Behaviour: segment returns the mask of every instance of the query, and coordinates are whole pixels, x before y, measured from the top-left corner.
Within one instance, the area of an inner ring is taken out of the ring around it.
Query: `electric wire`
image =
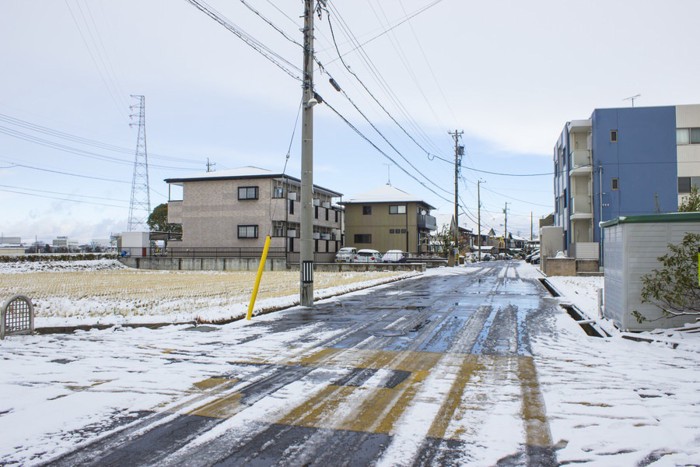
[[[93,51],[89,45],[84,33],[79,22],[70,5],[69,0],[64,0],[67,7],[76,27],[92,61],[96,68],[100,77],[108,92],[117,110],[122,116],[126,116],[123,112],[124,107],[118,102],[117,93],[116,95],[109,82],[108,77],[105,76],[105,71],[100,67]],[[89,26],[87,28],[89,33],[91,33]]]
[[[376,97],[359,77],[347,64],[343,58],[338,46],[331,19],[331,15],[327,15],[328,19],[329,28],[335,49],[342,64],[345,68],[359,83],[363,88],[375,102],[394,123],[422,150],[427,154],[431,153],[423,147],[398,121]]]
[[[58,150],[64,152],[91,159],[126,165],[131,165],[134,163],[129,161],[115,157],[105,155],[77,148],[46,139],[35,136],[6,127],[0,125],[0,132],[9,136],[46,147]],[[192,170],[191,168],[170,166],[155,164],[151,164],[151,167],[174,170]]]
[[[432,145],[436,149],[432,152],[441,152],[435,145],[410,114],[406,108],[388,83],[383,77],[374,63],[364,49],[361,46],[356,49],[359,51],[359,56],[366,66],[369,72],[393,104],[403,116],[416,133],[420,135],[423,140]],[[331,3],[329,7],[332,14],[337,18],[339,26],[352,43],[358,44],[358,41],[351,29],[344,20],[335,6]]]
[[[0,121],[29,130],[66,140],[72,142],[94,147],[110,151],[133,155],[133,148],[127,148],[100,141],[79,136],[69,133],[44,126],[4,114],[0,113]],[[149,151],[149,157],[176,162],[199,164],[200,160],[163,155]]]
[[[37,194],[29,193],[13,190],[4,189],[0,189],[0,191],[5,192],[13,193],[22,195],[42,198],[69,202],[83,204],[97,205],[99,206],[119,208],[124,208],[126,205],[118,205],[103,203],[71,199],[67,198],[49,196]]]
[[[131,182],[129,181],[113,179],[73,173],[62,171],[39,167],[29,165],[20,163],[15,163],[11,161],[5,160],[4,162],[12,164],[12,168],[17,167],[57,174],[76,177],[86,179],[105,181],[109,182],[127,184],[131,184]]]
[[[327,107],[333,111],[337,116],[357,134],[368,143],[376,150],[410,177],[420,184],[422,186],[443,200],[450,202],[451,201],[435,191],[404,168],[404,167],[397,163],[397,161],[387,154],[365,135],[344,116],[327,101],[324,101]]]
[[[233,23],[203,1],[197,0],[185,0],[235,35],[265,58],[291,77],[298,81],[304,81],[299,74],[303,74],[301,69],[262,43]]]
[[[417,76],[413,68],[410,64],[408,60],[401,44],[397,39],[393,32],[387,35],[392,46],[396,52],[396,55],[402,63],[404,68],[423,98],[433,116],[438,127],[445,127],[446,125],[442,122],[430,100],[425,93],[422,86],[419,84]],[[384,17],[387,22],[388,22],[387,14],[379,1],[378,6]],[[370,2],[369,4],[378,20],[382,22],[372,3]]]
[[[290,42],[297,45],[303,49],[305,47],[301,43],[289,36],[285,31],[275,24],[256,9],[244,0],[240,0],[242,4],[264,21],[270,26],[278,32],[286,39]]]
[[[86,195],[72,193],[58,192],[54,191],[31,188],[0,184],[0,187],[10,189],[20,190],[34,192],[53,194],[64,196],[77,197],[81,198],[96,199],[100,200],[121,202],[128,203],[125,199],[118,199],[105,197]]]

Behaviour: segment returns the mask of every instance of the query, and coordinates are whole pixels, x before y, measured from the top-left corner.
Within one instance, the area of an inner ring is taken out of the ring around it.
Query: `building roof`
[[[301,180],[288,174],[273,172],[269,170],[253,166],[245,166],[232,169],[194,174],[187,176],[164,179],[165,182],[171,184],[181,184],[185,182],[189,182],[215,180],[258,179],[279,178],[285,178],[301,184]],[[314,188],[318,190],[323,190],[333,197],[339,197],[343,194],[314,184]]]
[[[341,204],[361,204],[384,203],[400,202],[403,203],[414,202],[422,204],[431,209],[436,209],[428,203],[414,195],[410,194],[390,185],[384,185],[380,187],[344,200]]]
[[[700,212],[678,212],[676,213],[657,214],[649,215],[627,216],[623,216],[603,222],[599,225],[602,227],[609,227],[620,224],[645,223],[659,223],[682,222],[700,222]]]

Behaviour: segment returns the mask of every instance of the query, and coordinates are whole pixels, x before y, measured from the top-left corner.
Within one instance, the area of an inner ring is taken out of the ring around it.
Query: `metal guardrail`
[[[181,258],[260,258],[264,248],[248,247],[220,247],[208,248],[204,247],[194,248],[185,248],[175,247],[169,248],[164,252],[160,254],[155,254],[151,256],[165,256]],[[270,247],[267,256],[275,258],[284,258],[286,254],[284,247]]]
[[[0,313],[0,339],[4,339],[6,335],[13,335],[32,334],[34,331],[34,309],[33,305],[28,297],[21,295],[16,295],[6,302]]]
[[[182,258],[259,258],[262,254],[263,248],[253,247],[197,247],[193,248],[175,247],[169,247],[164,250],[153,248],[127,248],[120,250],[120,256],[133,257],[159,257]],[[274,247],[269,249],[268,258],[284,258],[286,254],[284,247]]]

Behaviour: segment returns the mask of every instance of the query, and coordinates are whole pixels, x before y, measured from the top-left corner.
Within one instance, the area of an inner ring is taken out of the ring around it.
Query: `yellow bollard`
[[[265,240],[264,246],[260,262],[256,278],[254,287],[248,309],[246,319],[251,321],[253,310],[257,296],[265,264],[266,259],[271,241],[271,237],[268,235]]]

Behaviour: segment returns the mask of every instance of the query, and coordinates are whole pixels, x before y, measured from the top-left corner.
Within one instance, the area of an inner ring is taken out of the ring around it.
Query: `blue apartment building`
[[[565,248],[569,256],[579,259],[600,260],[602,248],[602,229],[599,223],[623,216],[676,212],[680,203],[694,185],[700,186],[700,105],[595,109],[589,119],[568,121],[554,146],[554,167],[555,225],[563,228]]]

